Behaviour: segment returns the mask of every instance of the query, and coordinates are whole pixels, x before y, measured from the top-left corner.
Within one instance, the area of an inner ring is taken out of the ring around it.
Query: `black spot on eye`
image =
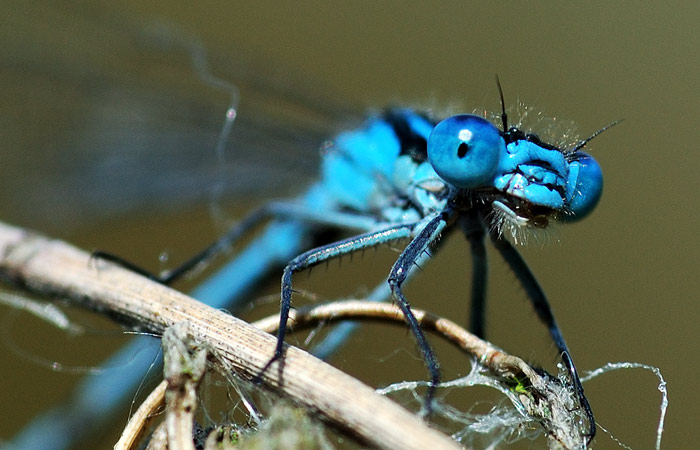
[[[467,143],[463,142],[459,145],[458,149],[458,153],[457,154],[460,159],[465,157],[467,153],[469,150],[469,146]]]

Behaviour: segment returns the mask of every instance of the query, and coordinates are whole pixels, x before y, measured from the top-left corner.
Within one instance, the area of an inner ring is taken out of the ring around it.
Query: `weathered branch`
[[[282,367],[278,362],[265,372],[260,372],[274,353],[275,343],[274,337],[234,317],[205,305],[178,292],[116,266],[91,260],[89,254],[67,244],[0,223],[0,276],[37,293],[71,299],[84,306],[135,324],[141,329],[160,334],[168,327],[179,322],[188,321],[193,339],[206,343],[241,379],[251,380],[259,374],[264,387],[285,396],[317,413],[324,418],[356,435],[370,445],[383,448],[424,449],[454,449],[459,447],[453,440],[429,427],[421,420],[392,401],[377,394],[366,385],[297,348],[288,347]]]

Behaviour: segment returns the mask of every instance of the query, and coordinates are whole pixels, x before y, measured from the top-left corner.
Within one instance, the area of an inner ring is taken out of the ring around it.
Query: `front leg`
[[[430,383],[426,396],[424,414],[429,416],[432,411],[432,403],[435,390],[440,380],[439,364],[430,345],[427,340],[415,316],[412,312],[408,301],[401,290],[402,285],[411,271],[412,266],[417,264],[447,225],[448,213],[444,212],[430,220],[404,250],[399,257],[392,268],[388,281],[395,301],[402,311],[406,321],[415,337],[431,376]]]
[[[278,330],[276,351],[261,372],[262,375],[272,364],[283,356],[284,350],[284,339],[286,331],[293,290],[292,285],[292,277],[294,273],[307,269],[324,262],[356,251],[377,246],[398,240],[409,238],[418,224],[410,223],[395,226],[378,231],[366,233],[310,250],[294,258],[285,268],[282,276],[281,287],[280,314],[280,324]]]

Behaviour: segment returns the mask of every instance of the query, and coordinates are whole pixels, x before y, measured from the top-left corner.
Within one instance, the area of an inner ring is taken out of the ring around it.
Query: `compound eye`
[[[429,137],[427,147],[428,158],[434,169],[444,180],[460,188],[476,188],[492,184],[505,143],[498,129],[488,121],[480,117],[472,115],[456,115],[442,121],[436,125]]]
[[[563,217],[564,221],[573,222],[585,217],[593,210],[598,203],[601,197],[603,188],[603,180],[602,171],[599,165],[593,157],[583,152],[578,152],[579,157],[574,161],[569,164],[569,179],[567,186],[568,205],[571,215],[567,215]]]

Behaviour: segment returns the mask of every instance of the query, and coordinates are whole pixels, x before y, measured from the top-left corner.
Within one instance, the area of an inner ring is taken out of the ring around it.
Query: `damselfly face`
[[[603,183],[601,169],[594,159],[576,148],[568,151],[541,141],[536,135],[524,133],[516,127],[503,132],[488,121],[475,115],[456,115],[442,121],[436,125],[428,140],[428,158],[438,175],[456,188],[476,191],[481,199],[492,203],[496,227],[502,227],[505,221],[510,225],[544,228],[553,219],[572,221],[583,218],[594,209],[601,196]]]

